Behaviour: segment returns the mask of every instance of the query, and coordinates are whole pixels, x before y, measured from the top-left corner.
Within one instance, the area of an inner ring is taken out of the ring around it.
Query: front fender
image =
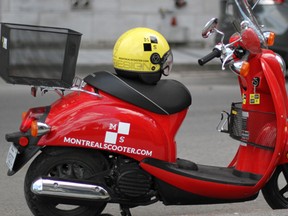
[[[266,78],[270,91],[275,109],[277,131],[276,138],[276,143],[273,155],[270,163],[268,167],[266,172],[261,180],[256,184],[259,186],[263,184],[269,179],[275,168],[280,162],[281,156],[283,156],[287,137],[286,138],[287,125],[286,127],[287,115],[287,96],[285,86],[284,78],[279,63],[277,63],[274,56],[270,53],[266,53],[268,54],[263,54],[260,60],[263,72]]]

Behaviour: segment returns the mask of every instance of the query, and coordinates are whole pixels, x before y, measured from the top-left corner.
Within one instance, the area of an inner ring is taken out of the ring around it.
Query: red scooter
[[[6,134],[7,141],[12,143],[7,157],[8,175],[13,175],[18,171],[34,156],[38,154],[28,169],[25,179],[25,196],[29,207],[34,215],[59,216],[77,216],[100,215],[107,203],[119,203],[122,216],[131,215],[130,208],[162,201],[164,205],[187,205],[241,202],[255,199],[261,189],[268,204],[274,209],[288,207],[287,192],[288,167],[287,122],[287,96],[285,86],[285,74],[286,69],[283,58],[266,48],[273,44],[274,34],[270,32],[263,32],[253,16],[252,10],[246,1],[235,0],[235,9],[238,16],[234,24],[238,31],[230,39],[230,43],[226,45],[221,42],[217,44],[211,53],[199,60],[199,64],[203,65],[218,56],[222,61],[222,68],[229,67],[238,77],[243,102],[232,103],[231,109],[218,128],[240,142],[239,148],[234,158],[227,167],[217,167],[198,164],[191,161],[177,158],[175,136],[186,115],[191,102],[191,96],[187,89],[179,82],[166,79],[161,80],[155,85],[148,85],[107,72],[97,72],[77,82],[69,90],[77,91],[66,95],[62,94],[67,89],[54,87],[41,87],[43,92],[54,90],[62,97],[49,106],[32,108],[25,114],[19,132]],[[204,28],[202,37],[207,37],[214,32],[222,33],[216,29],[217,19],[213,18]],[[278,182],[281,173],[286,177],[286,187],[279,187]],[[60,209],[58,204],[68,204],[74,208]]]

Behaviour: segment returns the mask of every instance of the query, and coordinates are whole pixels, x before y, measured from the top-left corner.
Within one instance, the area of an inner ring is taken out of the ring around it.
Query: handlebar
[[[217,57],[220,57],[221,55],[221,50],[220,50],[216,48],[214,48],[212,52],[202,58],[198,60],[198,64],[202,66],[213,59]]]

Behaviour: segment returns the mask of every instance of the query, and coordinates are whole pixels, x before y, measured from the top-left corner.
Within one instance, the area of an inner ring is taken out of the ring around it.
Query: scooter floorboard
[[[232,167],[220,167],[204,165],[196,164],[190,168],[186,166],[185,167],[179,166],[179,163],[171,163],[156,159],[151,158],[147,158],[142,161],[142,163],[147,164],[172,173],[182,176],[195,179],[212,182],[225,184],[229,184],[243,186],[254,186],[259,181],[262,176],[244,172],[237,171]],[[186,163],[189,163],[187,160]]]

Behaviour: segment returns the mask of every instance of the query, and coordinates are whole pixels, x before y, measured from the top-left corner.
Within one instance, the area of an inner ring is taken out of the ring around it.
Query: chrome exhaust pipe
[[[66,180],[59,180],[51,178],[39,178],[33,182],[31,186],[31,190],[34,194],[39,195],[45,195],[53,197],[65,198],[72,199],[77,199],[93,201],[106,201],[110,200],[110,196],[108,192],[103,187],[96,185],[86,183]]]

